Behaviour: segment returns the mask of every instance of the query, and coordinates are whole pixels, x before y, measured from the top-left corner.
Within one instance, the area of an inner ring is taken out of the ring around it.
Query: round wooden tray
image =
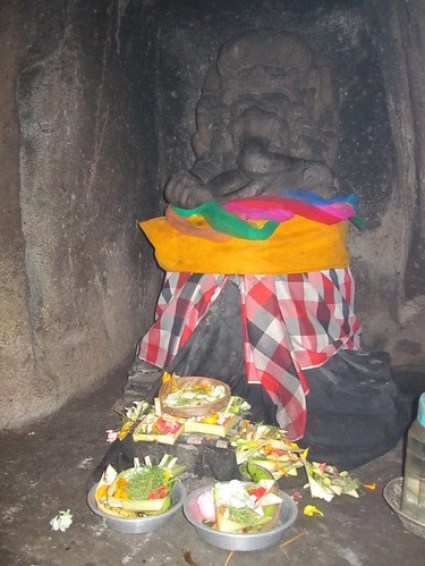
[[[170,393],[173,386],[173,381],[169,381],[162,385],[159,392],[159,397],[163,412],[167,413],[173,416],[185,418],[195,416],[205,416],[216,412],[226,407],[230,400],[231,392],[230,387],[224,382],[208,377],[181,377],[174,380],[174,384],[177,384],[179,389],[187,386],[202,385],[223,386],[225,390],[225,395],[213,402],[206,403],[199,405],[190,405],[182,407],[171,407],[167,405],[167,398]]]

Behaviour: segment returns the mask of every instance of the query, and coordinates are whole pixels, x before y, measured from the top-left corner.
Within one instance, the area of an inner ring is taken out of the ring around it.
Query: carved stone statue
[[[295,36],[277,31],[263,30],[242,35],[224,44],[215,63],[208,71],[196,112],[196,132],[192,139],[196,160],[190,171],[182,171],[172,176],[166,186],[165,197],[168,202],[177,206],[191,208],[210,200],[224,201],[230,197],[281,193],[284,188],[307,188],[315,190],[323,196],[330,196],[336,191],[336,180],[333,172],[336,162],[338,142],[338,112],[337,93],[333,83],[331,66],[325,58],[315,53]]]
[[[180,375],[208,375],[230,383],[233,394],[243,396],[252,404],[252,419],[279,425],[294,439],[304,438],[316,460],[332,457],[332,463],[347,466],[358,465],[388,450],[400,439],[405,421],[391,376],[388,358],[365,355],[360,350],[360,324],[354,312],[354,285],[348,263],[325,268],[304,268],[302,273],[267,271],[255,276],[252,271],[208,273],[170,272],[166,274],[154,325],[141,341],[138,352],[139,359]],[[335,172],[338,149],[338,101],[330,63],[291,34],[270,30],[262,30],[244,34],[225,43],[207,74],[196,110],[196,131],[192,139],[196,160],[192,167],[171,176],[165,187],[165,201],[182,209],[192,209],[211,200],[224,204],[236,197],[256,197],[281,194],[288,189],[305,189],[329,200],[339,191]],[[294,245],[298,251],[299,238]]]

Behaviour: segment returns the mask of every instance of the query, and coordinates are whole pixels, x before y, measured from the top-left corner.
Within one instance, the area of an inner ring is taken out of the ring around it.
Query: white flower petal
[[[50,524],[53,530],[57,531],[59,530],[62,532],[66,531],[69,528],[73,521],[73,516],[69,509],[66,511],[60,511],[56,516],[51,519]]]

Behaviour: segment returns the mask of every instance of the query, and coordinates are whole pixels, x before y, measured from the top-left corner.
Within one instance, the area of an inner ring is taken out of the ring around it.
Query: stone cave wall
[[[140,3],[64,0],[56,2],[6,2],[2,4],[0,20],[2,54],[0,118],[2,122],[1,168],[2,200],[0,283],[2,314],[0,326],[2,394],[0,404],[0,428],[16,428],[56,410],[70,397],[83,394],[101,383],[109,375],[125,377],[135,354],[136,342],[151,320],[159,282],[159,273],[152,259],[152,251],[142,237],[136,221],[158,214],[161,209],[161,196],[155,192],[157,163],[154,127],[155,100],[153,90],[155,71],[151,24],[153,19]]]
[[[182,2],[167,0],[40,0],[36,3],[6,0],[0,5],[0,136],[0,305],[0,373],[2,382],[0,428],[17,428],[59,409],[68,398],[83,394],[106,380],[107,375],[126,375],[138,340],[151,322],[161,275],[155,264],[151,249],[137,227],[137,222],[163,213],[162,187],[170,174],[193,163],[191,136],[195,129],[194,112],[204,76],[220,45],[231,36],[252,29],[271,27],[295,32],[334,61],[340,96],[341,137],[338,175],[343,192],[358,192],[367,226],[364,231],[351,230],[352,267],[357,283],[357,309],[363,323],[365,345],[390,351],[394,365],[425,366],[424,215],[424,42],[425,9],[418,0],[284,0],[186,0]]]
[[[388,263],[393,269],[392,277],[401,279],[400,292],[390,296],[392,322],[386,335],[385,347],[391,352],[395,363],[424,369],[425,363],[425,256],[424,234],[425,220],[425,149],[424,145],[425,115],[425,4],[419,0],[398,0],[388,3],[382,0],[376,0],[366,6],[374,39],[374,43],[385,84],[386,98],[395,153],[392,208],[394,214],[403,219],[403,224],[395,223],[392,227],[394,246],[398,252],[402,249],[403,257],[400,274],[391,262],[393,255],[384,245],[379,253],[386,255]]]

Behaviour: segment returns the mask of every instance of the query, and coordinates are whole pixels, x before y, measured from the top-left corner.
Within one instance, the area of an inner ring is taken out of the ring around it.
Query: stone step
[[[153,400],[159,390],[161,383],[162,370],[140,360],[136,360],[133,364],[128,374],[128,378],[121,397],[116,400],[112,408],[114,412],[122,415],[125,414],[125,408],[129,407],[136,401],[140,401],[144,400],[153,403]]]

